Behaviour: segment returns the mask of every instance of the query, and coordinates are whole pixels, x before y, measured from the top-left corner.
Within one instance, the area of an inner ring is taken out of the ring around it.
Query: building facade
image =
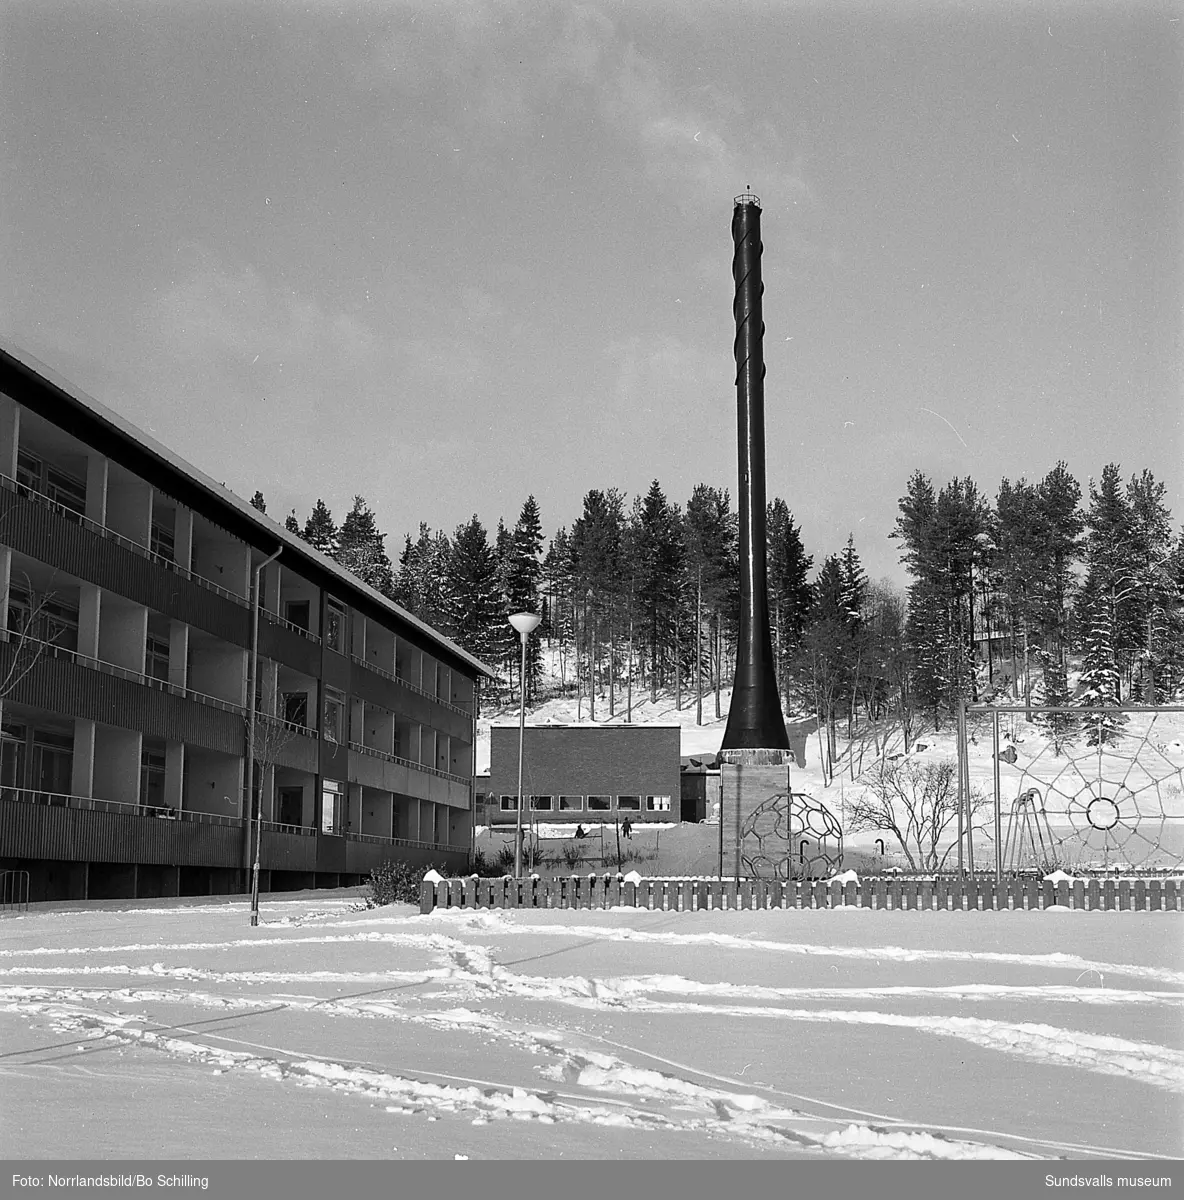
[[[227,893],[244,890],[253,853],[246,760],[253,690],[255,761],[253,793],[261,814],[261,888],[271,890],[361,882],[380,862],[400,858],[460,868],[470,853],[474,810],[474,748],[478,682],[490,669],[255,509],[26,356],[0,348],[0,871],[28,871],[32,899]]]
[[[633,823],[678,821],[680,817],[680,727],[676,725],[572,725],[527,725],[523,739],[522,791],[525,798],[523,817],[547,822],[592,824],[630,819]],[[479,780],[479,809],[483,805],[487,824],[515,824],[517,820],[519,729],[517,723],[491,726],[490,774]]]

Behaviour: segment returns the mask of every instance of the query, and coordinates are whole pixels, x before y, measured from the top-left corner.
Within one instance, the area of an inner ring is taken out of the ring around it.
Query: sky
[[[700,481],[737,493],[730,221],[733,197],[751,187],[763,201],[768,495],[785,498],[818,565],[852,535],[870,576],[906,582],[891,533],[910,473],[971,478],[992,499],[1002,478],[1038,480],[1062,458],[1085,488],[1109,461],[1162,479],[1176,524],[1184,520],[1182,9],[1168,5],[667,3],[296,2],[155,4],[17,0],[0,10],[0,339],[22,348],[246,498],[261,488],[272,516],[306,515],[322,496],[340,521],[360,493],[374,510],[393,559],[421,521],[450,532],[476,513],[491,531],[536,496],[547,536],[577,518],[590,487],[643,494],[654,479],[681,505]]]

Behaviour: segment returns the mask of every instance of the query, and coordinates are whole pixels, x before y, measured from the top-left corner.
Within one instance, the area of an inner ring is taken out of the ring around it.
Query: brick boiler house
[[[522,791],[526,801],[524,819],[530,811],[538,821],[593,824],[628,819],[635,823],[679,821],[680,817],[680,726],[674,725],[547,724],[525,726],[523,745]],[[519,728],[517,722],[492,725],[490,775],[477,780],[477,812],[484,812],[487,825],[513,825],[517,819]]]

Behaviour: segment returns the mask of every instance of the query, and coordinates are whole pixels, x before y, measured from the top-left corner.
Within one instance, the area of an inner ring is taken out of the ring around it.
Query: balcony
[[[101,525],[70,507],[5,475],[0,474],[0,488],[25,498],[108,541],[113,543],[201,587],[230,600],[245,609],[250,607],[245,598],[182,566],[174,560],[124,536],[106,526]]]
[[[353,663],[396,684],[414,694],[421,696],[442,707],[462,716],[471,721],[474,713],[470,710],[454,704],[439,697],[435,693],[411,683],[395,673],[390,672],[359,656],[351,654],[350,658]]]
[[[7,857],[82,862],[134,862],[186,866],[243,867],[248,823],[243,819],[189,811],[180,811],[29,789],[0,788],[0,841]],[[261,866],[268,870],[341,870],[328,864],[327,843],[343,844],[347,871],[364,874],[400,850],[421,861],[438,860],[441,855],[463,865],[468,848],[365,834],[347,834],[327,839],[316,829],[264,821],[262,825]]]

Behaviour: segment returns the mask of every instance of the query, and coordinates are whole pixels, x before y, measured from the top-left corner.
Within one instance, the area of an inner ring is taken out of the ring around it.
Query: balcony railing
[[[266,609],[261,607],[260,612],[263,617],[273,624],[288,629],[315,644],[320,644],[321,638],[303,626]]]
[[[19,638],[19,644],[36,647],[30,657],[35,661],[43,655],[68,661],[86,668],[195,701],[204,705],[240,715],[246,715],[245,706],[127,668],[39,639],[26,636]],[[10,631],[0,629],[0,642],[10,642],[14,640]]]
[[[473,714],[470,710],[452,703],[425,689],[412,683],[396,673],[391,672],[357,655],[350,654],[352,661],[381,676],[400,685],[405,688],[461,715],[471,718]]]
[[[5,475],[0,474],[0,488],[12,492],[28,499],[87,529],[101,538],[115,543],[143,558],[147,559],[203,588],[218,594],[245,608],[249,608],[249,601],[242,596],[185,567],[173,560],[95,521],[42,493]]]
[[[466,785],[472,781],[469,777],[454,774],[420,763],[355,742],[351,740],[348,744],[349,748],[363,754],[429,774]]]
[[[200,822],[241,828],[245,823],[242,818],[163,806],[146,805],[50,792],[44,790],[9,787],[0,787],[0,800],[44,806],[121,813],[140,817]]]
[[[249,822],[241,818],[162,806],[145,805],[15,787],[0,787],[0,801],[101,812],[111,812],[151,819],[166,819],[242,828]],[[361,833],[345,833],[338,835],[352,841],[431,849],[454,850],[459,848],[442,843]],[[286,824],[263,820],[261,824],[263,831],[306,837],[315,837],[319,831],[316,827]]]

